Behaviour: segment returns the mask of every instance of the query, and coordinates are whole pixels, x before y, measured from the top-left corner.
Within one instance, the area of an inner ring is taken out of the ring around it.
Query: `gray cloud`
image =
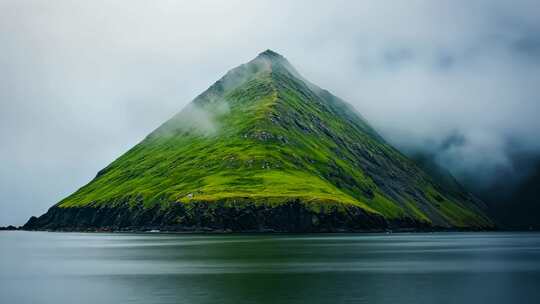
[[[32,1],[0,0],[0,159],[2,166],[0,173],[0,224],[21,224],[31,215],[38,214],[91,179],[101,169],[173,115],[231,68],[249,60],[264,49],[270,48],[283,54],[308,79],[352,103],[388,140],[409,153],[428,152],[455,174],[484,185],[491,183],[495,172],[512,172],[514,153],[536,154],[539,150],[540,22],[536,12],[540,9],[537,1],[366,1],[297,1],[293,3],[282,1],[200,1],[194,2],[170,1]]]

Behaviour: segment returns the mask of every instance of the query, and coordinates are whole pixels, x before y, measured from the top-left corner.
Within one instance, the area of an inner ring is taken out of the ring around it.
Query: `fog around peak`
[[[485,188],[506,179],[510,184],[529,174],[527,169],[539,154],[540,106],[540,6],[537,1],[395,1],[383,3],[379,1],[294,1],[228,1],[226,6],[217,1],[178,2],[112,1],[32,1],[0,0],[0,129],[2,169],[0,173],[0,203],[3,210],[0,225],[21,224],[30,216],[40,213],[93,178],[96,173],[179,111],[232,68],[251,60],[264,50],[271,49],[286,57],[303,77],[349,102],[391,143],[409,154],[428,154],[463,181]]]

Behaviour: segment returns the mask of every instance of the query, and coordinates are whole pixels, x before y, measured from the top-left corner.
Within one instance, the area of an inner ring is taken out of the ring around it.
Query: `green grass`
[[[477,210],[449,194],[449,199],[442,203],[437,201],[436,197],[444,197],[434,181],[407,158],[382,140],[369,125],[344,102],[327,92],[313,87],[296,78],[282,66],[274,65],[271,71],[248,65],[237,68],[194,100],[197,112],[182,111],[100,172],[96,178],[59,203],[60,207],[139,204],[149,207],[159,204],[165,206],[176,203],[207,202],[244,202],[276,205],[299,199],[317,210],[328,210],[324,206],[354,205],[391,219],[409,217],[431,223],[431,214],[438,214],[449,223],[455,225],[473,225],[486,223]],[[205,123],[204,127],[197,126],[199,120]],[[193,116],[205,113],[202,118]]]

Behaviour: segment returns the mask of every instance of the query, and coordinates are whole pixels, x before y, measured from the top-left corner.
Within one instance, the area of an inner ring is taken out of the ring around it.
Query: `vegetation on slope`
[[[487,226],[491,223],[480,211],[474,198],[465,192],[453,189],[446,189],[428,176],[411,161],[389,145],[347,104],[331,94],[303,80],[284,58],[268,50],[254,60],[231,71],[202,94],[190,105],[100,172],[91,182],[60,202],[57,206],[62,207],[143,205],[147,208],[158,206],[166,209],[172,204],[188,204],[196,202],[245,203],[276,205],[298,200],[310,208],[320,209],[326,206],[355,205],[369,213],[381,215],[388,219],[410,218],[422,222],[443,226]]]

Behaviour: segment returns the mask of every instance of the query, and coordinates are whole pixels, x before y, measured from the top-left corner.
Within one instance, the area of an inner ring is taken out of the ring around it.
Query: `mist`
[[[535,1],[394,1],[383,4],[379,1],[294,1],[229,1],[225,4],[217,1],[180,2],[172,1],[34,1],[0,0],[0,159],[2,167],[0,174],[0,225],[22,225],[29,216],[39,214],[89,181],[100,170],[177,113],[229,70],[252,59],[267,48],[284,55],[303,77],[349,102],[391,143],[406,153],[428,155],[464,182],[486,190],[503,179],[514,185],[530,174],[531,163],[539,160],[540,100],[540,4]],[[201,122],[212,132],[217,126],[203,112]]]
[[[226,100],[215,100],[212,104],[200,105],[197,103],[191,103],[186,106],[176,115],[151,134],[153,135],[165,138],[177,134],[177,132],[182,132],[186,134],[191,134],[199,136],[209,136],[216,135],[223,126],[219,119],[220,117],[229,113],[230,109]]]

